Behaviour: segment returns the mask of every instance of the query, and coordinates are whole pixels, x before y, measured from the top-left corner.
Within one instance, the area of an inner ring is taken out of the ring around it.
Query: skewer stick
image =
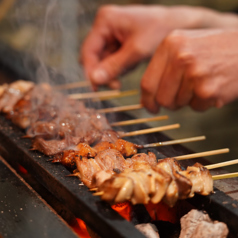
[[[95,92],[83,93],[73,94],[69,95],[70,98],[75,99],[88,99],[99,98],[105,96],[110,96],[119,95],[121,92],[118,90],[111,90],[109,91],[103,91]]]
[[[178,144],[192,142],[204,140],[207,138],[204,136],[197,136],[199,137],[195,137],[180,139],[167,141],[154,143],[148,144],[143,145],[143,148],[148,148],[155,147],[164,146]]]
[[[167,120],[169,117],[166,115],[162,116],[160,116],[149,118],[142,118],[130,120],[116,122],[109,124],[112,126],[123,126],[137,124],[148,122],[155,121],[163,120]]]
[[[97,191],[99,189],[97,188],[92,188],[88,190],[92,191]]]
[[[214,164],[205,166],[203,166],[210,170],[211,169],[213,169],[227,166],[231,165],[238,164],[238,159],[234,159],[236,160],[232,160],[224,162]]]
[[[92,195],[94,196],[100,196],[104,194],[104,192],[102,191],[98,192],[97,192]]]
[[[229,173],[225,174],[215,175],[212,176],[213,180],[217,180],[231,178],[238,177],[238,172],[233,172],[235,173]]]
[[[136,105],[122,106],[110,108],[98,109],[97,112],[100,113],[107,113],[118,112],[127,111],[139,109],[143,108],[143,105],[139,104],[134,104]]]
[[[129,132],[123,133],[121,136],[121,138],[125,137],[141,135],[145,134],[149,134],[151,133],[163,131],[168,130],[175,129],[180,127],[180,124],[174,124],[170,125],[164,126],[152,128],[140,130]]]
[[[90,82],[88,81],[78,81],[80,82],[75,82],[66,84],[58,85],[54,86],[54,89],[58,90],[62,90],[71,89],[75,88],[88,87],[90,86]]]
[[[225,149],[221,149],[209,151],[197,153],[185,155],[173,157],[174,158],[178,160],[192,159],[195,158],[208,156],[220,154],[227,153],[229,152],[229,149],[227,148],[223,148]]]
[[[124,97],[131,96],[138,94],[140,92],[136,89],[134,90],[123,91],[118,95],[104,96],[100,97],[100,99],[101,101],[113,99]]]

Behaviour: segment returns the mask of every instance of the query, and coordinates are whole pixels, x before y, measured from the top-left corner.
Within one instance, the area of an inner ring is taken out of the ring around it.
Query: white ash
[[[160,236],[159,236],[157,228],[155,227],[156,226],[150,223],[145,223],[143,224],[139,224],[134,226],[138,229],[138,230],[148,238],[160,238]]]
[[[203,237],[210,238],[226,238],[229,232],[226,224],[222,222],[214,221],[212,221],[208,215],[201,211],[200,211],[193,209],[187,214],[181,218],[181,232],[179,238],[205,238]]]

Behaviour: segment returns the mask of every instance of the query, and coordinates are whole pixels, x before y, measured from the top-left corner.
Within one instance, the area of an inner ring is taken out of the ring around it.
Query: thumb
[[[108,84],[108,83],[116,78],[126,70],[139,61],[139,57],[136,57],[136,54],[134,54],[133,50],[127,47],[121,47],[119,50],[108,56],[101,61],[98,65],[92,72],[89,78],[93,81],[92,82],[99,85]]]

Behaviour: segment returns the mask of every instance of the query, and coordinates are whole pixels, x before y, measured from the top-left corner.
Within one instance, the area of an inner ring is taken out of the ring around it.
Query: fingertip
[[[109,78],[109,76],[107,72],[103,69],[99,68],[100,69],[96,69],[92,72],[91,77],[90,77],[93,82],[94,83],[99,85],[107,83],[107,82]]]
[[[160,108],[161,107],[157,104],[148,100],[146,100],[142,98],[141,101],[141,103],[150,113],[155,114],[159,112]]]

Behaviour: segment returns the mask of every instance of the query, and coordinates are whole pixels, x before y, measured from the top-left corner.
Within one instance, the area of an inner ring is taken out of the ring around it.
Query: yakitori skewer
[[[134,104],[136,105],[121,106],[110,108],[98,109],[97,112],[100,113],[111,113],[118,112],[127,111],[140,109],[144,107],[142,104]]]
[[[64,90],[78,88],[84,87],[88,87],[90,86],[90,82],[88,81],[80,81],[76,82],[70,83],[59,85],[54,86],[54,89],[59,90]]]
[[[232,165],[237,164],[238,164],[238,159],[234,159],[236,160],[232,160],[219,163],[208,165],[203,167],[206,167],[208,169],[214,169],[218,168]]]
[[[114,96],[119,95],[122,93],[118,90],[112,90],[108,91],[104,91],[94,92],[84,93],[70,94],[69,97],[73,99],[90,99],[103,97],[108,96]]]
[[[167,141],[162,142],[158,142],[149,144],[146,144],[141,147],[146,148],[147,148],[163,146],[178,144],[192,142],[204,140],[207,138],[204,136],[196,136],[198,137],[193,137],[180,139]]]
[[[224,149],[213,150],[209,151],[196,153],[184,155],[174,157],[175,159],[180,160],[192,159],[195,158],[208,156],[220,154],[227,153],[229,152],[229,149],[228,148],[224,148]]]
[[[124,126],[137,124],[149,122],[155,121],[166,120],[169,118],[167,115],[162,115],[164,116],[159,116],[148,118],[143,118],[128,120],[124,121],[114,122],[109,125],[113,126]]]
[[[99,98],[100,100],[101,101],[113,99],[125,97],[136,95],[140,92],[136,89],[134,90],[132,90],[122,91],[120,94],[116,95],[103,96]]]
[[[233,172],[235,173],[229,173],[217,175],[214,175],[212,176],[213,180],[217,180],[231,178],[238,177],[238,172]]]
[[[174,124],[170,125],[163,126],[152,128],[140,130],[129,132],[123,133],[121,136],[121,138],[127,137],[140,135],[153,133],[156,132],[164,131],[174,129],[176,129],[180,127],[180,124]]]
[[[215,180],[225,179],[238,177],[238,172],[233,172],[235,173],[230,173],[215,175],[212,176],[212,179]],[[104,191],[100,191],[92,194],[94,195],[92,196],[102,196],[104,193]],[[90,189],[90,191],[97,191],[98,188],[92,188],[94,189]]]

